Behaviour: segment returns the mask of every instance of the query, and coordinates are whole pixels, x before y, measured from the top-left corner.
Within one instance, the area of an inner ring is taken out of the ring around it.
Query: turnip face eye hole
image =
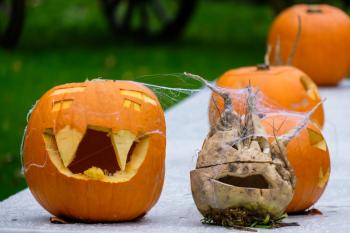
[[[227,175],[216,180],[226,185],[245,188],[260,189],[271,189],[270,185],[263,175],[252,175],[244,177],[240,177],[232,175]]]

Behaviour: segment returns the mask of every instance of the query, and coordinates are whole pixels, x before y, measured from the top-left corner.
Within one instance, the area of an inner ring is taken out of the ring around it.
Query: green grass
[[[117,40],[113,37],[108,29],[97,1],[77,0],[66,1],[46,0],[44,1],[29,1],[25,26],[18,48],[13,52],[0,50],[0,104],[2,108],[0,112],[0,200],[5,198],[26,186],[21,170],[20,161],[20,147],[21,139],[26,122],[26,114],[32,105],[45,91],[58,84],[69,82],[78,82],[90,78],[103,77],[113,79],[131,79],[147,74],[156,74],[188,71],[200,74],[209,79],[214,79],[228,69],[240,66],[254,65],[262,61],[265,50],[265,36],[272,18],[272,13],[267,6],[259,6],[238,5],[230,1],[202,1],[184,35],[179,41],[168,43],[157,43],[149,44],[133,41],[129,39]],[[34,2],[41,3],[35,6]]]

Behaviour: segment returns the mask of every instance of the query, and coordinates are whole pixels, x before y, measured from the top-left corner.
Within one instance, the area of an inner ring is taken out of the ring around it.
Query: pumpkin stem
[[[298,46],[300,41],[302,29],[301,22],[301,17],[302,16],[298,15],[298,28],[295,40],[294,41],[291,51],[289,55],[286,63],[287,65],[291,65],[295,56],[297,49]]]
[[[264,58],[264,63],[268,68],[270,65],[270,61],[269,59],[271,51],[271,45],[269,44],[268,43],[267,48]],[[259,67],[258,68],[259,70]]]
[[[319,6],[318,4],[309,4],[308,6],[307,13],[322,13],[322,11]]]
[[[270,66],[269,65],[265,63],[266,64],[259,64],[255,67],[257,67],[257,70],[261,71],[262,70],[269,70],[270,68]]]

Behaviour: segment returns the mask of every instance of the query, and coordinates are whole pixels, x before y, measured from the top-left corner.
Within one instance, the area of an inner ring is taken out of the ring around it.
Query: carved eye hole
[[[73,100],[72,99],[68,99],[66,100],[58,101],[54,102],[52,109],[52,112],[58,112],[58,111],[70,108],[73,102]]]
[[[136,91],[126,90],[122,90],[120,91],[121,95],[132,97],[139,99],[145,102],[145,103],[149,103],[155,106],[156,105],[157,105],[156,101],[147,95],[143,93]]]
[[[73,99],[66,99],[62,99],[54,102],[52,108],[52,112],[58,112],[58,111],[70,108],[73,103]],[[69,88],[64,88],[58,89],[52,92],[51,96],[55,96],[62,95],[63,98],[65,97],[64,95],[67,94],[83,92],[85,89],[85,87],[73,87]]]
[[[306,77],[302,76],[300,78],[300,82],[305,90],[308,97],[312,99],[312,100],[316,100],[320,98],[319,93],[318,95],[317,89],[314,83]]]
[[[220,182],[228,185],[245,188],[265,189],[270,189],[270,185],[269,184],[263,175],[254,175],[243,177],[238,177],[230,175],[228,175],[218,179]]]
[[[140,104],[128,99],[125,99],[123,103],[123,107],[126,108],[134,107],[132,108],[136,111],[141,111],[141,106]]]
[[[324,151],[327,151],[327,145],[322,135],[318,132],[312,129],[308,128],[307,129],[310,143],[312,146]]]

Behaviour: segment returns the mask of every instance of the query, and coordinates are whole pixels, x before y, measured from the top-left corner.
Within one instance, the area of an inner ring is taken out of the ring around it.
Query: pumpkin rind
[[[314,82],[319,85],[336,85],[350,73],[350,18],[345,12],[335,7],[323,4],[317,5],[311,5],[299,4],[291,7],[282,12],[274,21],[270,29],[268,39],[268,43],[271,47],[270,60],[270,64],[275,64],[275,53],[276,45],[279,44],[279,49],[283,65],[286,62],[291,51],[298,31],[298,16],[301,20],[301,34],[296,48],[296,52],[292,62],[293,66],[297,67],[309,75]],[[277,40],[281,41],[278,44]]]
[[[163,111],[156,97],[149,89],[138,83],[126,81],[116,81],[98,80],[81,83],[67,84],[55,87],[49,91],[39,100],[32,113],[29,121],[25,137],[23,150],[24,158],[24,172],[30,190],[39,203],[52,214],[56,216],[86,221],[120,221],[131,220],[143,215],[155,204],[159,197],[162,189],[164,178],[165,142],[165,121]],[[57,134],[68,126],[83,136],[88,129],[107,131],[106,136],[110,133],[127,131],[142,137],[147,137],[144,141],[147,151],[143,161],[139,161],[140,165],[134,175],[124,179],[101,178],[98,169],[89,169],[85,174],[77,174],[63,173],[60,167],[57,167],[48,152],[47,144],[44,140],[44,134],[51,130],[57,141]],[[123,90],[139,93],[139,96],[131,95]],[[68,105],[62,103],[67,100],[72,102]],[[129,106],[124,105],[129,101]]]
[[[271,103],[276,105],[276,108],[280,107],[290,111],[303,112],[310,111],[321,99],[317,87],[307,75],[298,69],[290,66],[271,66],[267,69],[260,70],[256,67],[246,67],[230,70],[225,73],[217,80],[216,84],[221,87],[233,89],[237,89],[246,88],[249,84],[258,89],[266,96]],[[215,104],[210,99],[209,114],[209,121],[211,126],[215,125],[216,122],[220,115],[216,108]],[[321,105],[310,118],[322,127],[324,123],[324,115],[323,108]],[[212,96],[219,110],[222,111],[223,107],[222,99],[213,94]]]
[[[288,158],[294,170],[297,179],[295,192],[292,200],[287,207],[287,212],[299,212],[307,209],[317,202],[326,188],[330,173],[330,160],[328,148],[320,130],[314,125],[314,124],[309,123],[307,127],[302,130],[298,136],[291,140],[287,147],[287,152]],[[262,121],[262,122],[268,134],[273,135],[273,126],[280,129],[276,133],[277,136],[285,133],[294,128],[300,122],[300,118],[293,116],[269,116]]]

